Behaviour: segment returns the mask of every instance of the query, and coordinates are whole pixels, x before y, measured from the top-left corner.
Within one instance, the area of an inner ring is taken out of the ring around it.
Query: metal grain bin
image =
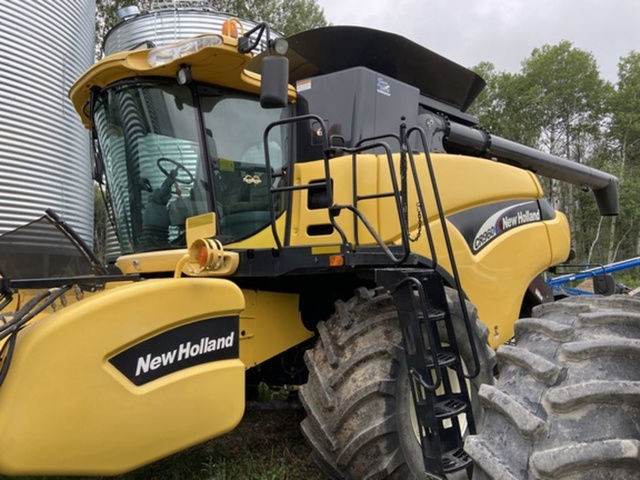
[[[224,22],[234,16],[229,14],[218,12],[206,7],[186,7],[179,6],[191,4],[198,5],[206,2],[175,2],[176,8],[161,8],[169,5],[173,2],[154,2],[150,12],[130,17],[119,23],[107,34],[104,44],[104,54],[108,55],[122,51],[133,49],[147,42],[152,42],[157,46],[171,43],[198,35],[213,32],[220,33]],[[254,27],[257,23],[244,19],[240,19],[246,32]],[[270,33],[273,38],[281,36],[275,32]],[[153,9],[154,4],[158,9]]]
[[[92,244],[93,212],[93,197],[88,133],[82,126],[68,96],[68,90],[75,80],[93,63],[95,0],[58,0],[54,2],[41,2],[33,0],[0,0],[0,234],[41,216],[46,208],[54,208],[88,243]]]

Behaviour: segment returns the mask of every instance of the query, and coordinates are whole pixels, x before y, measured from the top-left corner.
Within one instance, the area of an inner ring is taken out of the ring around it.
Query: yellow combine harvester
[[[570,251],[569,227],[564,215],[550,205],[534,172],[592,188],[603,215],[617,214],[617,180],[612,176],[488,134],[465,111],[485,84],[476,74],[397,35],[356,27],[330,27],[272,41],[265,23],[238,37],[233,26],[174,44],[109,55],[84,73],[69,94],[94,143],[96,180],[106,185],[110,216],[123,254],[108,272],[54,213],[0,238],[4,324],[0,336],[5,341],[0,373],[0,472],[8,474],[119,474],[232,430],[244,415],[246,379],[300,385],[300,398],[308,414],[301,427],[314,449],[314,457],[330,477],[359,478],[442,478],[459,470],[471,474],[474,459],[479,467],[476,476],[528,478],[528,453],[509,454],[512,445],[532,454],[532,464],[544,478],[556,478],[552,460],[542,461],[540,441],[555,447],[576,441],[575,435],[558,435],[535,414],[543,394],[524,395],[519,401],[508,383],[500,390],[493,383],[496,347],[512,338],[520,311],[526,314],[545,298],[533,283],[541,271],[566,260]],[[553,348],[546,355],[525,349],[526,341],[498,352],[533,391],[562,381]],[[516,333],[533,332],[551,338],[546,346],[574,337],[566,317],[593,307],[568,303],[560,320],[526,320]],[[484,415],[497,432],[475,435]],[[255,57],[252,52],[263,41],[268,51]],[[281,371],[275,367],[285,361],[292,367]]]

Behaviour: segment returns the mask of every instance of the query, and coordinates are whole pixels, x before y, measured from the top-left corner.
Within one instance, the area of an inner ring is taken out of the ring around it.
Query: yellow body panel
[[[303,326],[298,307],[299,295],[240,289],[229,280],[182,278],[123,283],[79,300],[74,298],[47,309],[29,323],[19,335],[9,374],[0,390],[0,430],[0,471],[9,474],[115,474],[127,471],[233,429],[244,413],[244,371],[310,338],[313,334]],[[239,357],[190,366],[139,386],[135,385],[108,361],[120,352],[169,330],[205,319],[239,314]],[[11,308],[25,302],[37,292],[26,289],[17,294]]]
[[[117,259],[116,265],[124,274],[132,274],[144,272],[150,273],[167,272],[173,271],[176,267],[177,263],[187,254],[187,248],[182,249],[158,251],[150,252],[145,252],[122,256]],[[243,241],[231,244],[225,246],[226,249],[238,248],[274,248],[276,245],[272,234],[271,227],[267,226],[263,230]],[[285,221],[284,214],[277,219],[276,224],[277,230],[282,239],[284,236],[284,225]]]
[[[313,333],[304,327],[298,307],[299,301],[299,296],[294,294],[247,290],[243,290],[246,303],[246,310],[241,314],[240,323],[240,330],[242,342],[240,344],[240,357],[247,368],[257,365],[312,337]]]
[[[519,314],[524,294],[533,278],[550,266],[567,259],[570,245],[568,224],[563,214],[557,212],[555,219],[526,225],[513,229],[500,236],[476,255],[472,253],[463,237],[449,221],[448,226],[464,292],[478,309],[480,319],[490,327],[490,343],[495,347],[513,336],[513,325]],[[443,207],[447,216],[478,206],[507,200],[536,199],[542,197],[542,190],[535,176],[528,171],[486,160],[458,155],[434,154],[432,156]],[[309,210],[308,205],[308,192],[303,190],[294,195],[292,218],[292,245],[321,245],[341,242],[338,234],[308,235],[308,226],[330,223],[326,209]],[[392,198],[359,201],[359,207],[386,243],[399,243],[400,229],[395,203]],[[386,157],[369,155],[358,156],[358,191],[360,195],[393,191]],[[451,275],[451,271],[423,154],[415,157],[431,228],[434,236],[439,265]],[[331,159],[331,166],[335,203],[351,204],[353,195],[351,156]],[[324,175],[322,161],[296,164],[294,179],[297,185],[322,179]],[[411,175],[409,175],[409,228],[415,238],[418,228],[417,197]],[[344,210],[336,220],[349,239],[353,241],[353,214]],[[430,259],[424,230],[419,241],[411,244],[412,251]],[[373,238],[367,233],[361,221],[357,223],[360,245],[374,245]],[[399,178],[399,155],[394,155],[396,171]]]
[[[567,261],[570,252],[571,236],[569,224],[567,218],[562,212],[556,211],[556,219],[553,221],[549,221],[545,222],[548,232],[549,243],[551,247],[551,265],[556,265]]]
[[[435,172],[444,209],[447,215],[477,206],[503,200],[540,198],[542,191],[534,175],[527,171],[492,161],[458,155],[432,154]],[[310,236],[307,232],[308,225],[329,224],[327,209],[309,210],[308,205],[308,192],[303,190],[294,194],[292,218],[292,245],[305,245],[339,243],[341,238],[336,234]],[[395,204],[392,198],[375,200],[362,200],[357,206],[388,243],[400,239],[400,230]],[[358,158],[358,193],[362,195],[392,191],[386,158],[360,154]],[[352,178],[351,155],[331,159],[331,172],[333,180],[335,203],[352,204]],[[294,184],[302,184],[324,179],[324,170],[322,161],[295,164]],[[419,178],[430,219],[435,221],[437,214],[423,155],[415,155]],[[418,225],[416,203],[417,199],[411,176],[409,176],[409,211],[409,229],[416,229]],[[353,214],[344,210],[336,220],[349,238],[353,239]],[[360,244],[374,244],[373,239],[366,235],[366,229],[359,223]],[[396,170],[399,176],[399,155],[394,155]]]
[[[44,473],[111,474],[126,471],[230,430],[240,421],[244,410],[244,365],[239,358],[201,364],[174,372],[139,387],[135,385],[109,363],[109,358],[132,345],[172,328],[207,318],[237,314],[244,309],[244,298],[239,288],[230,281],[215,279],[164,279],[140,282],[100,293],[32,323],[20,333],[9,373],[0,391],[0,430],[0,471],[12,474]]]

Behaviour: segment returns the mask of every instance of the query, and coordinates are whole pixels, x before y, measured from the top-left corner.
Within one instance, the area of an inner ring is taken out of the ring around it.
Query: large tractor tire
[[[465,448],[476,464],[473,480],[531,480],[535,479],[592,480],[623,480],[640,479],[640,301],[626,296],[574,298],[535,307],[532,318],[523,318],[516,323],[515,345],[503,346],[498,349],[500,368],[499,380],[495,386],[483,385],[479,393],[486,410],[479,435],[467,437]]]
[[[387,294],[362,288],[350,300],[336,303],[336,313],[327,320],[318,324],[319,339],[314,348],[306,352],[305,360],[309,370],[309,382],[301,388],[300,396],[308,417],[300,425],[313,450],[313,457],[329,478],[358,480],[367,479],[413,479],[434,478],[425,476],[422,454],[417,437],[417,429],[397,314],[392,298]],[[475,331],[481,365],[481,375],[469,382],[475,419],[480,420],[483,411],[476,393],[481,384],[492,381],[496,353],[487,346],[488,328],[478,321],[474,308],[468,304]],[[466,334],[459,304],[453,302],[453,291],[446,291],[462,358],[467,365],[472,365],[471,353]],[[442,329],[441,338],[447,343],[446,332]]]

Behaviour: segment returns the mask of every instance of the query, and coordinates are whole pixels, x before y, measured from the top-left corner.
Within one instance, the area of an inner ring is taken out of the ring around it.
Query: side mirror
[[[260,103],[263,108],[282,108],[286,106],[288,102],[289,63],[287,57],[276,55],[270,55],[262,58],[261,69],[261,82]]]

